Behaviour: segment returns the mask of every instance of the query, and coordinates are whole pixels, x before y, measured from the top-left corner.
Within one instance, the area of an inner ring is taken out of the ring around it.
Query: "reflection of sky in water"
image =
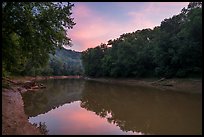
[[[26,114],[30,117],[29,121],[32,123],[45,123],[50,134],[119,134],[117,135],[126,134],[142,134],[175,135],[186,134],[184,135],[201,134],[202,132],[202,96],[199,94],[192,94],[179,92],[165,91],[152,88],[133,86],[129,86],[117,84],[110,84],[97,82],[78,80],[54,80],[45,82],[46,88],[38,92],[29,92],[22,94],[24,102],[24,109]]]
[[[105,134],[132,135],[137,134],[135,135],[143,134],[140,132],[133,132],[129,131],[127,132],[123,132],[120,128],[115,125],[108,122],[106,118],[102,118],[94,113],[95,112],[88,111],[85,109],[80,107],[80,105],[81,101],[76,101],[70,104],[64,104],[64,105],[57,108],[53,109],[48,112],[44,114],[41,114],[35,117],[30,117],[29,120],[32,123],[46,122],[45,123],[49,132],[48,134],[96,134],[100,135],[101,134]],[[107,117],[111,117],[111,113],[108,113]]]

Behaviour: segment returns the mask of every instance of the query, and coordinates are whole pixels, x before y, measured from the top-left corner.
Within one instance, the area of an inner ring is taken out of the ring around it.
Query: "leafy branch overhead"
[[[71,45],[71,39],[67,37],[66,33],[68,29],[72,29],[75,24],[71,16],[72,14],[71,10],[74,5],[68,2],[2,2],[2,22],[3,54],[3,68],[6,72],[19,73],[23,70],[33,68],[37,68],[45,65],[49,58],[49,53],[53,53],[57,47],[61,47],[65,45]]]

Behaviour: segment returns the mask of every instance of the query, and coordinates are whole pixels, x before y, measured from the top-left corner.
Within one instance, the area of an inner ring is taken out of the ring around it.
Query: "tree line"
[[[89,48],[82,52],[82,62],[84,67],[85,75],[95,77],[164,77],[168,78],[173,77],[188,77],[201,76],[202,72],[202,2],[190,2],[186,8],[184,7],[179,14],[167,19],[164,19],[159,26],[154,27],[154,29],[148,29],[138,30],[132,33],[127,33],[123,34],[118,38],[108,41],[107,44],[102,43],[98,46],[94,48]]]

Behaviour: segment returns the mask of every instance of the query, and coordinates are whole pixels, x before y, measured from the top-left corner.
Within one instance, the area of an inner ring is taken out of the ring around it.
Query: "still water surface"
[[[104,134],[116,134],[120,135],[147,134],[202,134],[202,95],[164,90],[160,90],[152,88],[116,84],[112,84],[74,79],[65,79],[63,80],[52,80],[42,81],[47,88],[36,92],[29,92],[22,94],[24,102],[25,113],[29,116],[29,122],[39,124],[40,122],[45,124],[49,135],[59,134],[61,135],[66,134],[93,134],[97,135]]]

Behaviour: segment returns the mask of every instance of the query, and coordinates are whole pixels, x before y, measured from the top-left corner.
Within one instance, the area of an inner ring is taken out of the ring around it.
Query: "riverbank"
[[[40,130],[30,123],[28,121],[28,117],[25,115],[23,101],[20,92],[17,91],[13,89],[3,89],[2,92],[2,135],[41,135]]]
[[[16,82],[21,83],[22,81],[22,83],[26,81],[38,81],[52,79],[79,79],[83,77],[81,76],[38,76],[34,77],[30,76],[12,76],[14,77],[10,77],[8,78]]]
[[[36,126],[29,123],[28,118],[24,111],[24,105],[21,94],[22,93],[30,91],[31,92],[35,92],[39,89],[31,90],[24,85],[26,85],[35,81],[37,81],[49,79],[56,79],[75,78],[81,78],[78,76],[57,76],[41,77],[43,76],[37,77],[29,77],[25,76],[27,77],[16,77],[2,78],[2,135],[41,135],[45,134],[45,130]]]
[[[20,81],[12,79],[2,79],[2,135],[42,135],[42,132],[41,134],[40,129],[28,122],[28,116],[25,114],[24,109],[24,104],[22,98],[21,93],[29,91],[24,87],[23,88],[25,80],[24,82],[23,80]]]
[[[163,78],[159,79],[155,78],[150,78],[132,79],[125,79],[121,78],[117,79],[109,78],[85,78],[86,80],[102,82],[110,83],[123,84],[135,86],[142,86],[156,88],[164,90],[169,90],[181,92],[196,93],[201,94],[202,92],[202,78],[189,78],[181,79],[177,78],[167,79]]]
[[[82,78],[86,80],[89,80],[101,82],[112,83],[123,84],[135,86],[145,86],[157,88],[165,90],[179,91],[183,92],[196,93],[202,93],[202,78],[198,79],[153,79],[155,78],[149,79],[151,78],[143,79],[124,79],[102,78],[85,78],[78,76],[53,76],[45,77],[39,76],[41,77],[9,77],[9,80],[2,79],[2,85],[3,83],[2,90],[2,135],[27,135],[31,134],[38,135],[43,134],[41,129],[29,123],[28,118],[25,113],[24,110],[24,104],[22,98],[21,93],[28,92],[34,92],[37,90],[29,90],[25,87],[25,83],[30,83],[34,81],[37,81],[49,79],[69,79],[67,78],[76,79],[80,79]]]

